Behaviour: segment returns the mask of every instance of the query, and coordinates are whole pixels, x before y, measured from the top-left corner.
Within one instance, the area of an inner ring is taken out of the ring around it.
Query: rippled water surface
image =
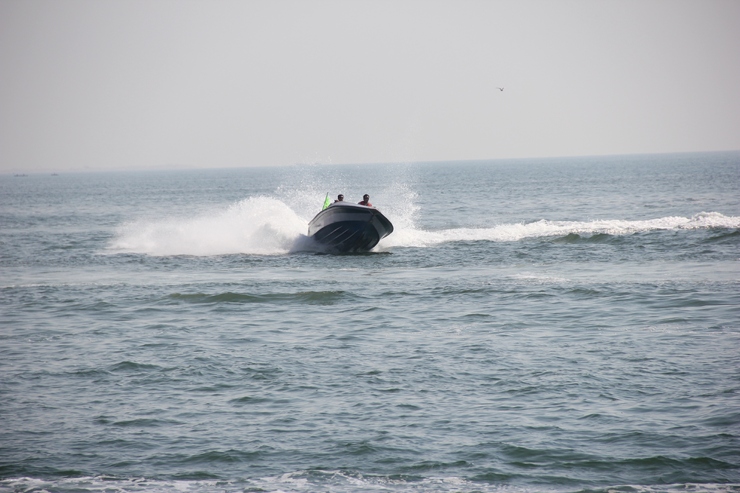
[[[0,176],[0,491],[124,492],[237,491],[336,492],[405,491],[619,492],[740,491],[740,153],[563,159],[166,172]],[[395,232],[368,255],[325,255],[303,235],[327,193],[358,201],[364,192],[395,225]]]

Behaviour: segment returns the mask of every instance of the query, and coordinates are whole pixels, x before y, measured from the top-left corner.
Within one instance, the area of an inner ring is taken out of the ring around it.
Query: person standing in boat
[[[366,193],[363,197],[363,201],[362,201],[357,204],[371,207],[372,207],[372,205],[369,201],[369,195],[367,194]]]
[[[334,202],[335,203],[339,202],[343,202],[344,196],[343,194],[339,194]]]

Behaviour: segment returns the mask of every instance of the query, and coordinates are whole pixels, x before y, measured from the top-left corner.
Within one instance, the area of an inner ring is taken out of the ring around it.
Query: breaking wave
[[[346,471],[330,471],[314,470],[283,474],[279,476],[248,480],[221,480],[213,478],[191,479],[156,480],[146,478],[84,477],[47,480],[32,478],[16,478],[0,480],[0,492],[9,491],[43,492],[48,491],[71,492],[170,493],[191,492],[195,493],[216,491],[225,492],[259,491],[266,492],[301,492],[324,491],[339,493],[374,492],[416,493],[423,492],[441,493],[451,491],[479,491],[483,493],[527,493],[534,492],[567,493],[575,491],[589,491],[593,493],[680,493],[693,492],[732,493],[740,491],[740,484],[686,483],[658,485],[620,485],[579,490],[561,486],[530,487],[513,485],[497,482],[476,481],[454,476],[441,476],[422,479],[407,477],[389,477],[357,474]]]

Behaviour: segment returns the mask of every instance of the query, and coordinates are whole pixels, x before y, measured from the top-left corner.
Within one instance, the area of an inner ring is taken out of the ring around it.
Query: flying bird
[[[498,88],[501,92],[502,91],[505,89],[503,87],[497,87],[497,90]]]

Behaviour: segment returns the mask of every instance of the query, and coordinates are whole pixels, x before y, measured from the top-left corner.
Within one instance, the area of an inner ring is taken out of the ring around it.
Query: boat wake
[[[566,237],[570,235],[587,236],[606,235],[621,236],[645,232],[665,230],[692,230],[718,228],[740,228],[740,217],[726,216],[716,212],[704,212],[688,217],[675,216],[644,220],[551,221],[543,220],[527,223],[502,224],[489,228],[461,228],[432,231],[413,229],[400,230],[379,244],[382,248],[403,247],[428,247],[444,243],[482,241],[507,242],[533,238],[554,237]]]
[[[322,247],[306,236],[308,219],[279,199],[267,197],[252,197],[240,201],[224,209],[207,212],[195,217],[171,217],[133,220],[120,226],[106,249],[107,253],[130,253],[157,256],[189,255],[194,256],[209,256],[234,254],[279,255],[297,252],[320,252]],[[688,217],[667,217],[645,220],[548,221],[543,220],[527,223],[502,224],[487,228],[458,228],[430,231],[415,227],[410,217],[405,217],[403,210],[389,207],[381,209],[396,226],[393,234],[381,240],[374,251],[386,251],[393,248],[416,247],[431,247],[444,243],[481,241],[508,242],[541,237],[566,237],[573,235],[592,237],[599,235],[621,236],[644,232],[664,230],[691,230],[717,228],[740,229],[740,217],[726,216],[717,212],[704,212]]]

